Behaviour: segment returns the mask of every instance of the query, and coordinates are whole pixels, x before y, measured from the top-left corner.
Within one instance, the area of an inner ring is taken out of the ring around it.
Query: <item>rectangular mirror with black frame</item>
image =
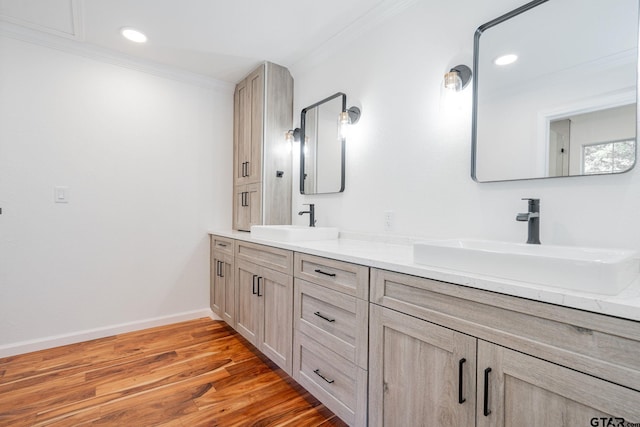
[[[301,113],[300,144],[300,192],[305,195],[335,193],[343,192],[345,187],[345,138],[342,134],[339,122],[340,114],[346,111],[346,95],[339,92],[303,109]]]
[[[472,178],[479,182],[621,173],[632,169],[636,163],[638,54],[638,0],[536,0],[483,25],[476,31],[474,47],[474,81],[472,159]]]

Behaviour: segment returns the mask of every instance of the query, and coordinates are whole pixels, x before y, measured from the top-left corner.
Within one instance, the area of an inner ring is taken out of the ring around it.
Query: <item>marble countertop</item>
[[[574,291],[564,289],[449,270],[416,264],[413,260],[412,238],[371,235],[358,233],[340,232],[340,239],[332,240],[296,242],[284,242],[256,239],[248,232],[225,230],[211,230],[210,234],[266,245],[372,267],[499,293],[633,320],[640,321],[640,279],[636,280],[619,294],[614,296]]]

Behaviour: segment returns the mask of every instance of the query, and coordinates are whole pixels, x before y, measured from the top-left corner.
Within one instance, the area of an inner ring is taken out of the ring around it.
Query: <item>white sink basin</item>
[[[492,241],[461,239],[420,241],[413,244],[414,263],[453,270],[573,290],[608,295],[616,295],[640,275],[640,255],[635,251],[628,250],[524,244]]]
[[[251,227],[251,233],[252,237],[259,239],[281,241],[289,242],[296,241],[307,241],[328,240],[337,239],[339,234],[338,228],[332,227],[314,227],[290,225],[255,225]]]

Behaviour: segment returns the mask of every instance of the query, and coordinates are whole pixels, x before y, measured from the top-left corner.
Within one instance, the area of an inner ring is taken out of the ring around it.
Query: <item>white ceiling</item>
[[[199,74],[219,80],[234,83],[240,80],[260,62],[267,60],[289,67],[323,46],[333,43],[355,28],[368,26],[405,8],[415,0],[167,0],[0,0],[0,18],[6,25],[17,26],[56,37],[70,39],[88,48],[92,47]],[[134,44],[122,38],[118,30],[125,26],[134,27],[146,33],[150,41],[143,45]]]

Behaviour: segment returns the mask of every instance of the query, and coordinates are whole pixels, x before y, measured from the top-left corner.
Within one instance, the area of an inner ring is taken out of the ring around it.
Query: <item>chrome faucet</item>
[[[298,215],[309,214],[309,226],[311,227],[315,227],[316,220],[315,217],[315,205],[313,204],[304,204],[305,206],[309,206],[309,210],[307,211],[302,211],[298,212]]]
[[[528,213],[518,213],[516,217],[516,221],[528,221],[528,238],[526,243],[531,244],[540,244],[539,236],[540,214],[540,199],[526,198],[521,199],[524,200],[528,200]]]

